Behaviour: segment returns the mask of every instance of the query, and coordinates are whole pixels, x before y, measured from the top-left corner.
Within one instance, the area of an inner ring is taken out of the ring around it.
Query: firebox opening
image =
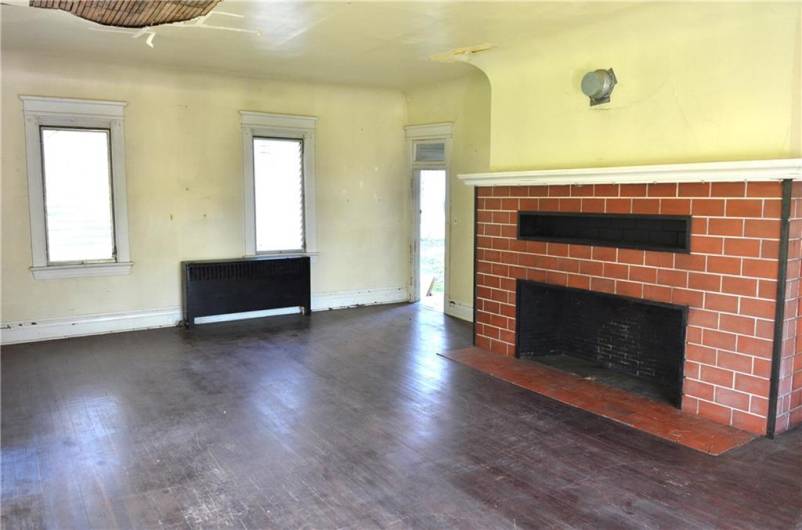
[[[517,357],[537,361],[608,385],[680,406],[682,393],[682,376],[687,308],[680,306],[523,280],[517,280]]]

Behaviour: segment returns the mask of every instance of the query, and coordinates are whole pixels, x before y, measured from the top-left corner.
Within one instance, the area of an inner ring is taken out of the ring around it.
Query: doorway
[[[418,237],[419,244],[418,277],[418,298],[425,307],[441,312],[444,312],[445,302],[446,240],[446,191],[447,181],[445,169],[422,169],[417,172],[419,187],[419,214]]]
[[[410,270],[408,292],[410,302],[420,302],[424,307],[447,314],[449,308],[449,249],[450,214],[449,183],[450,176],[449,161],[452,132],[452,123],[437,123],[435,124],[413,125],[405,127],[410,156],[411,182]]]

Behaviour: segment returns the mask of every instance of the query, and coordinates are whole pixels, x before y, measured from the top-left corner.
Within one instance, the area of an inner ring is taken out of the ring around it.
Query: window
[[[293,250],[302,251],[304,247],[303,212],[303,140],[294,139],[254,137],[253,142],[255,215],[256,219],[256,252],[271,252]]]
[[[97,261],[113,261],[115,254],[113,238],[112,202],[108,142],[109,132],[105,130],[90,130],[42,127],[41,133],[46,220],[47,254],[49,264]]]
[[[423,141],[414,143],[415,149],[415,155],[414,162],[445,162],[445,142],[439,142]]]
[[[243,136],[243,146],[245,234],[245,255],[278,254],[315,254],[314,195],[314,137],[316,118],[245,112],[241,112]]]
[[[131,268],[128,251],[123,138],[123,118],[125,103],[32,97],[22,96],[26,125],[28,179],[33,265],[31,269],[36,279],[44,279],[82,276],[127,274]]]

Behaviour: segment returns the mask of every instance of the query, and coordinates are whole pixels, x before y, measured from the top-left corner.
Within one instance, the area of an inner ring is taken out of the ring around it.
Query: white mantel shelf
[[[464,174],[458,176],[468,186],[524,186],[549,185],[624,184],[674,183],[691,182],[774,181],[788,179],[802,179],[802,159],[779,159],[771,160],[654,165],[593,168],[517,171]]]

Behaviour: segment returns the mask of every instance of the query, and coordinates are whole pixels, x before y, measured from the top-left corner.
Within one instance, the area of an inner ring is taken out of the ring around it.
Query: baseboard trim
[[[88,315],[32,321],[3,322],[0,328],[0,344],[5,345],[138,330],[177,326],[183,316],[179,307],[151,310]],[[407,301],[406,287],[316,293],[312,295],[312,311],[321,311],[369,305],[397,303]],[[205,317],[196,320],[197,324],[236,320],[286,314],[298,313],[300,308],[286,308],[281,309]]]
[[[31,321],[23,321],[3,323],[0,329],[0,344],[4,345],[66,338],[173,326],[177,325],[182,316],[179,308],[166,308],[156,310],[86,315],[74,317],[46,319]]]
[[[464,320],[469,322],[473,322],[473,306],[470,304],[466,304],[452,300],[447,303],[444,311],[447,315]]]
[[[386,288],[346,291],[328,292],[313,294],[311,302],[313,311],[320,311],[332,309],[340,309],[359,306],[387,304],[404,302],[408,301],[408,295],[406,287],[397,287],[393,288]]]

